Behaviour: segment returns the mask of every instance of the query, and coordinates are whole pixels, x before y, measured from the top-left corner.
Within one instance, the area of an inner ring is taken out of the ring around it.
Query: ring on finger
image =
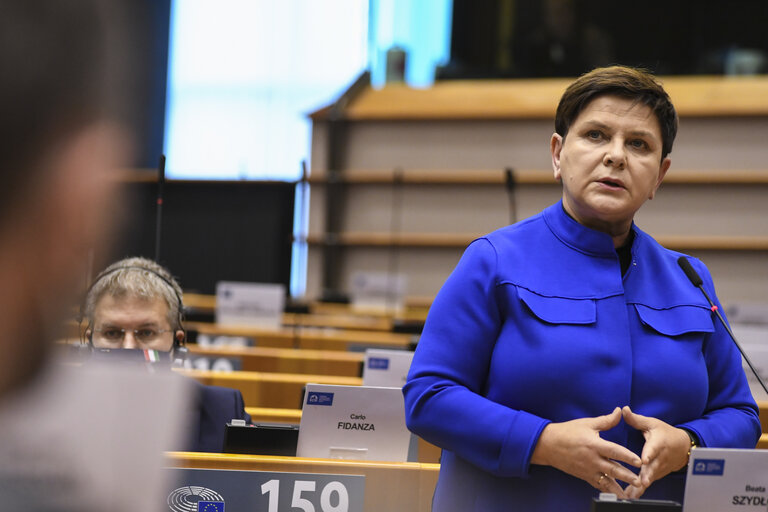
[[[604,473],[602,473],[599,478],[597,482],[598,487],[602,487],[603,484],[603,480],[608,477],[608,475]]]

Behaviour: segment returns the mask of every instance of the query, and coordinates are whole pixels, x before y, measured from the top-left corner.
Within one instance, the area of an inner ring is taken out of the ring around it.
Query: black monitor
[[[226,425],[223,453],[288,456],[296,456],[299,428],[299,424],[258,423],[251,425],[234,425],[230,423]]]
[[[177,278],[185,291],[214,295],[217,281],[234,281],[284,284],[289,290],[294,209],[295,184],[291,182],[237,181],[166,181],[164,186],[161,229],[161,243],[159,263],[167,268]],[[146,181],[134,181],[126,184],[127,198],[126,223],[113,233],[113,249],[106,260],[112,261],[131,256],[141,256],[154,259],[157,203],[157,185],[150,175]]]

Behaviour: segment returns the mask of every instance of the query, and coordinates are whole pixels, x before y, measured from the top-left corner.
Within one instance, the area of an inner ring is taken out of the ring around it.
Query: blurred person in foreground
[[[693,286],[676,262],[682,254],[665,249],[633,223],[634,216],[646,200],[653,198],[671,164],[670,155],[678,124],[676,111],[660,83],[651,74],[628,67],[598,68],[572,82],[559,101],[550,147],[555,179],[562,183],[562,200],[530,218],[477,239],[468,248],[433,303],[404,388],[407,424],[412,431],[444,449],[433,511],[586,511],[599,492],[612,492],[620,497],[665,499],[682,502],[687,461],[694,446],[754,448],[760,435],[758,412],[742,368],[740,354],[699,290]],[[690,257],[710,296],[716,297],[712,278],[702,262]]]
[[[96,277],[86,296],[84,313],[88,324],[84,334],[94,351],[95,359],[105,361],[118,358],[128,361],[147,361],[163,366],[182,365],[185,357],[185,331],[183,325],[183,311],[182,288],[166,268],[146,258],[135,257],[121,260],[110,265]],[[243,397],[239,390],[216,386],[204,385],[193,380],[195,393],[194,410],[184,436],[189,441],[177,449],[200,452],[221,452],[224,446],[225,425],[233,419],[243,419],[249,425],[252,418],[245,412]]]
[[[120,50],[107,34],[110,2],[77,0],[70,2],[51,2],[47,0],[0,0],[0,164],[0,283],[0,325],[4,325],[0,343],[0,397],[19,388],[33,379],[51,352],[50,348],[70,304],[75,303],[89,250],[101,244],[113,220],[108,213],[119,199],[115,180],[108,175],[116,166],[126,163],[128,143],[114,116],[118,99],[113,96],[111,68]]]
[[[64,322],[82,290],[80,286],[91,251],[102,248],[120,207],[120,195],[114,171],[131,161],[126,114],[137,106],[122,94],[134,73],[128,50],[138,39],[125,13],[134,6],[128,1],[96,0],[0,0],[0,246],[0,355],[0,499],[3,509],[40,512],[166,510],[162,449],[175,436],[185,395],[182,387],[160,376],[154,379],[121,371],[82,370],[52,363],[54,342],[64,336]],[[149,411],[139,422],[137,411]]]

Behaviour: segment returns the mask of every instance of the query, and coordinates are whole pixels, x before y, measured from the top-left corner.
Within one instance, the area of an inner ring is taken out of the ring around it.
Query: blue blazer
[[[700,293],[693,287],[676,262],[680,254],[666,249],[635,226],[631,265],[623,275],[611,237],[575,222],[558,202],[532,218],[499,230],[473,242],[437,296],[431,308],[404,389],[407,425],[413,432],[444,449],[433,511],[534,512],[587,511],[597,491],[585,482],[548,466],[531,465],[530,458],[541,432],[548,423],[609,414],[617,406],[629,405],[634,411],[695,432],[703,446],[754,448],[761,433],[757,410],[742,369],[740,354]],[[684,475],[674,473],[652,484],[644,497],[683,500]],[[622,423],[602,436],[640,454],[644,443],[643,434]],[[710,273],[700,261],[690,258],[711,297],[716,297]]]
[[[244,419],[247,424],[251,424],[251,417],[244,411],[244,402],[241,392],[236,389],[201,384],[194,380],[196,393],[195,412],[191,418],[196,419],[190,427],[187,451],[221,453],[224,447],[225,425],[233,419]]]

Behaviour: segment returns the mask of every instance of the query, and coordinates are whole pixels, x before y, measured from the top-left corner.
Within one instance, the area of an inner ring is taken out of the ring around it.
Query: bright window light
[[[367,66],[368,2],[360,0],[218,0],[175,0],[172,4],[165,151],[167,158],[167,176],[172,179],[260,179],[297,180],[301,173],[301,162],[309,159],[310,125],[307,114],[334,101]]]

